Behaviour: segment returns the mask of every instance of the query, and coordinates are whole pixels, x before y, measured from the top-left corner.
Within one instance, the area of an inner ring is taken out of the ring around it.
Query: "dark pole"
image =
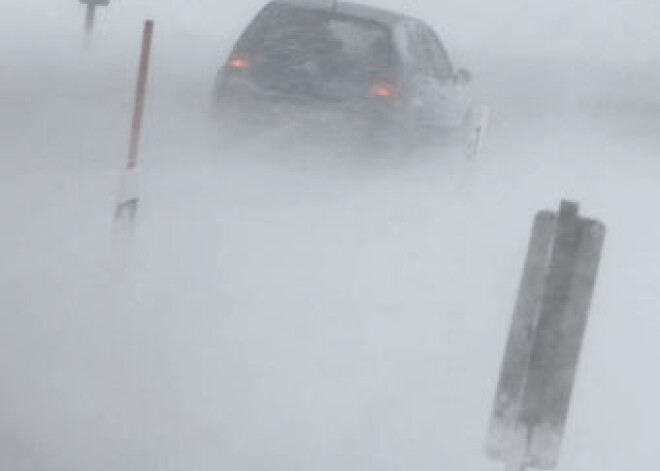
[[[79,0],[81,4],[85,5],[86,7],[85,25],[84,26],[85,32],[88,38],[90,38],[93,32],[95,20],[96,8],[99,7],[104,7],[110,5],[110,0]]]
[[[87,35],[91,35],[94,25],[96,5],[93,3],[88,3],[86,11],[85,30]]]

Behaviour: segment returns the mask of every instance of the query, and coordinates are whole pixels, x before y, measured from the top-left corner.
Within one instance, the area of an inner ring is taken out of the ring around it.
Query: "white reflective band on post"
[[[138,200],[139,196],[139,167],[132,167],[134,168],[127,169],[121,179],[118,196],[117,205],[123,205],[132,201]]]

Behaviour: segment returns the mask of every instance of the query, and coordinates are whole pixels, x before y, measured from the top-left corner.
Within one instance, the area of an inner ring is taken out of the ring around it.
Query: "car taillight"
[[[398,91],[397,87],[393,84],[386,82],[377,82],[372,85],[370,90],[370,94],[372,97],[385,98],[393,98],[398,95]]]
[[[228,67],[233,70],[245,70],[249,69],[250,66],[248,61],[244,58],[240,57],[231,57],[227,63]]]

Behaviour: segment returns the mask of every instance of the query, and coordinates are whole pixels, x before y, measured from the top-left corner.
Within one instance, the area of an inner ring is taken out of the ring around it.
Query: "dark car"
[[[251,22],[234,47],[229,57],[218,73],[214,97],[214,108],[225,129],[247,129],[251,132],[287,127],[298,129],[300,137],[350,138],[372,145],[379,143],[407,143],[443,133],[447,130],[460,128],[469,116],[470,100],[465,86],[471,79],[466,70],[455,71],[445,49],[433,29],[420,20],[396,13],[358,4],[330,1],[305,2],[292,0],[277,0],[268,4]]]

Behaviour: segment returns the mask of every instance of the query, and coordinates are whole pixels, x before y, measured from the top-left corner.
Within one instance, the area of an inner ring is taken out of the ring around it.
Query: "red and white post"
[[[122,178],[119,196],[115,216],[117,222],[127,219],[132,224],[136,217],[139,198],[138,183],[138,156],[145,102],[153,32],[154,22],[150,20],[145,22],[142,43],[141,56],[131,131],[129,152],[127,166]]]

